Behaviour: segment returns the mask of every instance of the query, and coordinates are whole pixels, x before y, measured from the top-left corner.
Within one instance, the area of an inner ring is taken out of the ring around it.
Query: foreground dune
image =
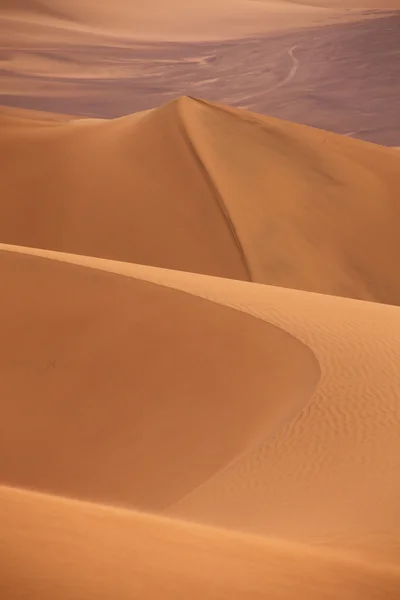
[[[2,332],[0,402],[3,417],[0,426],[0,477],[3,482],[74,496],[146,508],[165,508],[191,491],[246,449],[248,445],[300,409],[310,398],[319,373],[314,355],[295,339],[280,330],[250,316],[162,286],[55,261],[3,251],[0,255],[3,290],[0,299],[0,328]]]
[[[46,270],[49,281],[66,279],[68,269],[78,278],[72,288],[76,293],[86,279],[101,270],[141,280],[187,292],[216,303],[257,318],[257,330],[277,363],[265,362],[267,354],[257,345],[251,353],[252,337],[241,348],[248,354],[252,370],[244,371],[245,363],[235,368],[232,356],[219,346],[218,378],[204,368],[205,340],[222,339],[223,330],[212,323],[213,335],[203,319],[189,337],[204,355],[200,362],[183,363],[181,378],[197,376],[205,380],[198,392],[198,401],[189,405],[196,413],[194,426],[174,408],[170,413],[173,428],[175,457],[190,452],[190,456],[178,459],[173,476],[163,479],[171,456],[170,439],[162,435],[157,443],[147,430],[148,445],[141,445],[140,461],[135,468],[135,435],[126,435],[122,453],[127,459],[121,474],[119,498],[134,502],[140,486],[152,485],[153,497],[161,498],[158,507],[185,518],[316,544],[355,549],[367,555],[395,562],[400,557],[399,531],[395,515],[400,493],[397,475],[400,468],[398,426],[400,338],[400,308],[178,272],[37,250],[2,246],[4,261],[10,262],[9,280],[25,282],[29,271]],[[77,460],[82,461],[82,469],[99,498],[110,498],[116,482],[108,465],[89,473],[94,466],[87,457],[92,443],[98,457],[103,444],[108,454],[120,459],[103,439],[102,429],[91,429],[83,444],[76,442],[76,454],[70,452],[62,459],[66,474],[70,473],[68,494],[90,497],[76,472]],[[66,419],[59,406],[51,419],[53,429],[29,448],[29,456],[37,469],[26,468],[28,458],[24,452],[14,458],[14,484],[65,492],[66,475],[55,478],[54,467],[39,459],[39,453],[53,446]],[[220,460],[226,439],[232,449],[232,423],[226,413],[216,413],[215,398],[238,402],[233,391],[249,406],[248,412],[236,405],[244,421],[240,435],[244,434],[246,419],[256,417],[259,429],[244,439],[228,461]],[[12,383],[14,414],[8,407],[3,436],[11,444],[16,437],[30,435],[21,429],[21,414],[27,410],[26,394]],[[297,374],[289,384],[304,396],[294,398],[293,411],[273,430],[277,410],[284,415],[283,397],[290,399],[291,388],[275,388],[281,360],[287,369],[295,359]],[[93,335],[86,331],[85,365],[96,365],[99,345],[104,347],[105,333]],[[120,419],[134,418],[131,393],[129,412],[112,409],[114,424],[110,431],[121,431]],[[259,401],[271,402],[272,410],[259,411],[256,386],[273,394]],[[317,358],[322,375],[311,401],[305,399],[316,379],[313,356]],[[152,321],[143,322],[143,336],[151,336],[157,361],[157,344]],[[151,385],[146,403],[161,410],[157,398],[164,393]],[[310,352],[290,355],[289,340],[299,339]],[[149,473],[151,484],[140,474],[138,489],[125,475],[138,470]],[[98,388],[114,385],[114,368],[102,378],[97,375]],[[259,329],[267,322],[291,337],[280,340],[271,331]],[[49,410],[37,401],[42,410],[35,409],[39,432]],[[179,348],[161,333],[173,359],[179,360]],[[75,410],[66,435],[73,437],[80,423]],[[74,395],[87,394],[86,381],[75,380]],[[86,423],[99,415],[97,406],[86,406]],[[127,384],[141,390],[141,383],[119,377],[122,385]],[[204,470],[200,456],[213,460],[213,469]],[[17,272],[18,253],[30,255],[19,257],[27,269]],[[229,361],[228,388],[224,378],[224,361]],[[209,423],[219,416],[222,420],[216,423],[214,439]],[[126,346],[127,366],[136,360]],[[74,314],[82,330],[83,311]],[[63,264],[58,261],[86,265],[86,269]],[[11,298],[24,298],[23,293],[13,293]],[[22,314],[30,300],[22,300]],[[137,310],[141,296],[135,290]],[[100,403],[104,415],[110,406]],[[119,350],[114,336],[113,354]],[[85,458],[80,458],[79,448],[85,449]],[[172,335],[179,336],[178,322]],[[170,417],[163,412],[166,428]],[[143,396],[138,395],[135,402],[139,406]],[[11,373],[15,371],[14,360],[10,362]],[[175,501],[167,481],[174,487]],[[187,312],[190,322],[197,315]],[[134,330],[124,327],[127,337]],[[200,436],[188,442],[197,430]],[[59,312],[62,306],[57,302],[54,309]],[[54,303],[54,293],[46,302]],[[147,500],[149,507],[158,503]],[[28,481],[28,471],[35,476]],[[106,295],[105,287],[98,297]]]
[[[254,600],[268,597],[277,600],[338,600],[397,600],[400,587],[400,570],[394,566],[364,561],[350,555],[319,551],[299,545],[237,534],[192,524],[51,497],[2,487],[0,491],[0,559],[4,569],[0,585],[3,600],[52,600],[56,597],[62,600],[112,599],[131,600],[155,600],[160,598],[206,600]]]
[[[400,250],[397,224],[400,219],[400,157],[397,151],[317,130],[185,97],[153,111],[109,121],[43,122],[24,113],[0,115],[1,133],[0,151],[3,200],[0,206],[0,239],[5,243],[56,250],[301,289],[394,304],[400,304],[400,282],[392,262]]]

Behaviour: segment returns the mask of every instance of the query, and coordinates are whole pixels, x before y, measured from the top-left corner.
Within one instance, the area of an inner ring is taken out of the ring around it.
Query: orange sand
[[[400,305],[400,282],[392,260],[400,251],[397,223],[400,219],[400,159],[397,151],[294,124],[184,97],[154,111],[109,121],[79,120],[58,123],[3,114],[0,118],[0,173],[5,201],[0,204],[0,238],[2,242],[163,267]]]
[[[9,108],[0,108],[0,410],[0,600],[265,600],[397,600],[400,596],[400,525],[397,516],[400,494],[400,281],[398,275],[400,204],[400,153],[390,149],[185,96],[160,108],[108,121]],[[222,38],[357,17],[359,8],[377,8],[375,1],[317,3],[223,0],[202,3],[116,0],[112,14],[105,3],[84,0],[0,0],[3,50],[22,41],[36,48],[40,41],[77,44],[104,37],[119,45],[126,35],[155,39]],[[5,54],[2,65],[16,60],[17,69],[34,69],[37,60]],[[50,71],[58,66],[38,57]],[[379,8],[400,8],[397,0]]]

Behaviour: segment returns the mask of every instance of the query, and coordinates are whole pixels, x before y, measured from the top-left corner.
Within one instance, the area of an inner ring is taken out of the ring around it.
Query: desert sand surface
[[[153,600],[160,598],[193,598],[197,600],[259,599],[269,597],[284,600],[295,598],[355,600],[397,599],[400,582],[400,569],[389,565],[364,561],[350,555],[320,550],[272,539],[264,539],[182,522],[47,496],[1,487],[0,492],[2,535],[0,543],[0,557],[8,563],[8,569],[0,584],[4,598],[30,598],[34,600],[76,600],[86,598],[110,599],[116,596],[122,600],[137,598]],[[31,566],[21,578],[21,561]]]
[[[0,504],[0,600],[226,600],[397,600],[400,596],[400,435],[400,280],[398,276],[400,204],[399,1],[354,0],[298,1],[207,0],[194,4],[177,0],[116,0],[113,5],[93,0],[0,0]]]
[[[394,508],[400,489],[394,474],[398,469],[399,387],[400,329],[396,324],[400,316],[400,308],[282,288],[117,262],[19,247],[3,246],[5,260],[17,254],[43,263],[50,260],[140,279],[162,286],[167,286],[253,316],[259,324],[266,321],[302,343],[302,370],[304,381],[293,384],[303,393],[303,403],[275,430],[270,430],[271,416],[265,420],[264,438],[257,433],[246,450],[226,461],[225,466],[180,499],[163,508],[172,514],[223,526],[258,532],[263,531],[287,538],[356,549],[396,561],[400,551]],[[18,410],[13,423],[3,424],[14,439],[18,418]],[[39,488],[59,493],[62,484],[58,481],[57,486]],[[81,427],[75,414],[71,427]],[[40,483],[36,474],[37,480],[29,482],[28,488]],[[26,456],[20,459],[22,469],[27,460]],[[44,472],[49,479],[49,464]],[[22,479],[10,483],[28,483]],[[31,455],[35,464],[42,463]],[[60,417],[60,428],[65,419]],[[287,391],[281,397],[289,398]],[[98,499],[86,493],[87,498]],[[161,447],[161,454],[168,450]]]
[[[183,39],[195,39],[199,40],[231,38],[254,34],[262,31],[313,24],[318,22],[348,18],[347,12],[369,9],[396,9],[400,7],[399,0],[389,0],[383,8],[377,0],[356,0],[351,4],[343,2],[310,3],[304,2],[287,2],[280,0],[263,0],[255,2],[251,0],[204,0],[200,3],[188,3],[183,0],[151,0],[145,3],[127,0],[115,0],[112,11],[107,3],[90,0],[2,0],[0,7],[3,18],[9,21],[9,26],[18,25],[20,30],[32,35],[38,26],[49,36],[55,36],[54,27],[62,29],[71,35],[75,33],[96,34],[113,34],[117,37],[124,35],[139,39],[166,39],[170,40]]]
[[[165,508],[202,483],[265,432],[265,421],[272,428],[293,414],[308,400],[319,377],[318,363],[310,350],[276,327],[262,324],[255,318],[158,285],[12,252],[0,253],[1,270],[4,284],[0,314],[9,317],[0,324],[6,344],[0,360],[6,375],[1,383],[0,397],[7,399],[1,426],[0,472],[7,483],[92,499],[156,509]],[[271,403],[265,401],[264,387],[269,389]],[[99,369],[104,369],[107,379],[99,378]],[[13,453],[15,444],[27,450]],[[205,452],[203,442],[206,438],[210,453]],[[73,451],[66,451],[72,439]],[[51,447],[52,460],[46,460]],[[225,427],[228,434],[220,438]]]
[[[313,126],[388,146],[400,146],[400,91],[399,87],[400,51],[398,42],[400,29],[400,0],[381,2],[273,2],[250,0],[210,0],[192,3],[174,0],[153,2],[124,1],[114,2],[111,14],[107,2],[0,2],[0,67],[1,79],[0,104],[23,108],[101,118],[112,118],[158,107],[182,96],[194,96]]]
[[[393,261],[400,251],[398,224],[400,217],[400,159],[397,151],[322,131],[191,98],[183,98],[151,112],[113,120],[61,122],[32,120],[22,111],[0,115],[0,171],[4,200],[0,206],[0,238],[2,242],[226,277],[400,305],[400,283]]]
[[[275,598],[297,598],[304,588],[304,597],[314,597],[384,598],[398,595],[399,534],[396,516],[398,497],[399,361],[400,357],[399,308],[276,287],[20,247],[1,246],[11,308],[1,311],[9,320],[7,340],[19,341],[16,323],[23,331],[27,314],[33,349],[27,348],[25,358],[11,344],[1,398],[12,398],[4,406],[2,483],[73,498],[93,499],[98,503],[150,510],[196,522],[203,545],[183,539],[183,558],[174,532],[165,536],[155,523],[153,533],[142,533],[147,540],[155,535],[161,558],[156,560],[150,543],[152,585],[178,587],[177,598],[191,590],[200,597],[264,597],[276,586]],[[119,528],[93,517],[106,531],[91,533],[91,508],[84,509],[86,526],[74,512],[61,517],[45,497],[4,490],[2,511],[7,575],[2,581],[9,598],[23,597],[21,588],[38,597],[51,597],[55,589],[65,589],[66,598],[84,598],[86,593],[110,598],[111,590],[136,599],[138,591],[115,570],[115,552],[104,535],[125,552]],[[91,314],[101,301],[91,302],[83,283],[85,279],[102,282],[97,298],[105,298],[107,286],[122,321],[118,328],[109,305],[102,311],[102,327],[78,299],[87,299]],[[220,536],[199,523],[265,535],[260,557],[249,560],[253,541],[233,533],[230,549],[220,547]],[[163,298],[164,311],[183,301],[188,323],[162,316],[176,331],[167,336],[160,318],[160,305],[149,297],[171,293],[171,304]],[[145,340],[156,333],[168,347],[167,359],[176,361],[165,377],[166,352],[151,339],[151,358],[146,358],[146,341],[139,352],[150,373],[135,356],[140,332]],[[133,289],[139,284],[148,293],[143,299],[135,289],[135,311],[124,309],[114,286]],[[215,351],[202,352],[201,339],[214,341],[220,339]],[[158,319],[160,331],[140,315],[142,301],[147,314]],[[56,405],[51,403],[53,386],[66,393]],[[195,545],[193,562],[201,572],[193,573],[186,547]],[[285,569],[301,578],[299,584],[289,583],[282,573]],[[174,548],[179,569],[162,559]],[[137,581],[156,597],[143,571]],[[199,344],[200,360],[183,361],[195,351],[194,341]],[[31,288],[30,294],[13,289],[13,280]],[[89,576],[100,566],[108,581]],[[248,319],[239,330],[232,329],[232,320]],[[196,381],[195,367],[205,388],[184,383]],[[263,565],[261,581],[253,570],[259,561]],[[224,379],[222,357],[228,361],[229,375]],[[92,552],[90,538],[94,536],[100,555]],[[50,580],[43,577],[44,562],[53,575]],[[57,296],[64,302],[73,301],[73,309],[63,308]],[[228,393],[230,401],[224,412],[222,394]],[[22,579],[19,574],[24,563],[31,565]],[[225,575],[232,567],[240,580]],[[215,564],[211,573],[203,553]],[[128,386],[130,402],[121,401]],[[90,321],[93,329],[82,330],[82,324]],[[71,319],[55,318],[63,310]],[[59,287],[63,279],[72,294]],[[197,388],[200,402],[191,403]],[[129,513],[131,519],[152,519]],[[43,357],[37,354],[39,335]],[[134,528],[130,543],[139,539]],[[29,547],[44,548],[33,555]],[[101,399],[106,397],[113,393],[113,403]],[[137,364],[142,380],[131,367]],[[248,372],[242,352],[249,357]],[[218,366],[219,380],[211,374]],[[39,304],[32,293],[36,285]],[[106,361],[107,351],[116,359]],[[230,416],[237,409],[242,418]]]

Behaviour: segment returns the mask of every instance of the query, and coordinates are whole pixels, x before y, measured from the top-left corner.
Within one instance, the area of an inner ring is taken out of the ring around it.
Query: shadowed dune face
[[[324,132],[185,97],[162,108],[113,121],[58,124],[8,117],[6,112],[1,119],[0,165],[5,201],[0,206],[0,238],[2,242],[102,257],[288,287],[395,304],[400,304],[400,283],[392,262],[400,251],[397,223],[400,219],[400,161],[398,152]]]
[[[397,600],[400,583],[400,570],[395,567],[362,561],[345,554],[327,552],[265,538],[257,538],[131,512],[127,512],[19,491],[3,487],[0,491],[0,520],[2,535],[0,542],[0,560],[4,560],[8,567],[0,584],[4,600],[19,600],[28,596],[32,600],[82,600],[88,598],[107,600],[117,597],[122,600],[156,600],[160,598],[206,600],[262,600],[269,597],[279,600],[338,600]]]
[[[0,204],[0,239],[5,242],[96,256],[248,280],[247,269],[241,250],[225,216],[223,202],[219,203],[207,174],[193,152],[179,114],[179,104],[173,104],[139,119],[135,116],[85,127],[75,124],[51,126],[46,122],[41,128],[37,120],[30,125],[24,121],[4,118],[0,145],[2,189],[6,200]]]
[[[2,251],[0,259],[3,286],[0,301],[0,328],[2,332],[0,393],[2,417],[0,427],[0,477],[3,482],[72,496],[155,509],[163,508],[190,492],[243,451],[260,436],[264,436],[309,401],[318,378],[318,366],[312,353],[298,341],[278,329],[252,317],[168,288],[95,270]]]
[[[400,456],[398,449],[400,382],[398,363],[400,359],[400,308],[280,288],[99,259],[24,248],[0,246],[4,251],[70,263],[138,279],[184,291],[268,322],[303,342],[317,357],[322,373],[311,402],[271,432],[271,416],[263,422],[264,432],[257,441],[255,436],[244,452],[167,509],[169,514],[217,525],[316,544],[351,549],[377,560],[386,560],[397,564],[400,556],[399,529],[396,514],[400,489],[397,474],[400,470]],[[219,432],[225,438],[230,430],[223,427]]]
[[[209,103],[191,101],[184,103],[184,114],[189,136],[195,141],[197,152],[226,205],[246,257],[253,281],[337,295],[396,304],[400,304],[400,283],[393,265],[394,257],[400,254],[400,245],[396,225],[400,218],[400,162],[397,153],[374,145],[365,144],[326,132]]]

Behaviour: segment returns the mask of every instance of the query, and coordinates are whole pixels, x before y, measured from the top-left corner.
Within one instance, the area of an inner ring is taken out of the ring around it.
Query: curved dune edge
[[[155,600],[160,598],[206,600],[238,599],[254,600],[269,597],[279,600],[338,600],[354,600],[358,598],[365,600],[397,600],[400,589],[400,569],[394,565],[363,561],[349,554],[329,552],[267,538],[260,538],[154,516],[1,487],[0,492],[0,560],[3,567],[0,584],[3,600],[16,600],[26,596],[31,600],[87,600],[92,599]]]
[[[0,392],[2,417],[0,425],[0,478],[3,483],[65,495],[153,510],[165,509],[200,485],[246,450],[290,419],[310,400],[319,376],[318,364],[309,349],[278,328],[248,315],[167,287],[75,265],[14,252],[0,251],[0,268],[2,275],[2,293],[0,297],[0,316],[2,336]]]
[[[175,288],[244,311],[278,326],[307,345],[317,358],[321,369],[321,380],[312,402],[299,416],[277,432],[274,438],[258,445],[172,507],[173,514],[221,525],[316,543],[355,548],[365,553],[391,560],[399,560],[400,525],[396,517],[400,486],[397,475],[400,469],[399,428],[400,374],[398,368],[400,357],[400,308],[303,292],[97,259],[1,245],[2,249],[31,253],[139,278]]]

